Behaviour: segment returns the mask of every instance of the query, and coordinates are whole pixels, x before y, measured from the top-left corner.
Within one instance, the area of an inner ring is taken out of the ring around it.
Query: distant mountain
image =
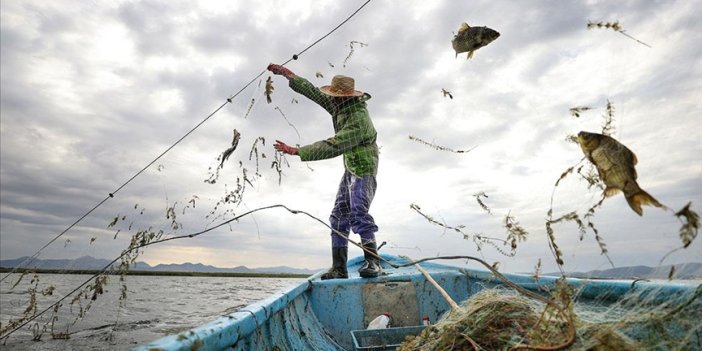
[[[130,270],[139,271],[179,272],[218,273],[258,273],[281,274],[300,274],[311,275],[320,270],[303,269],[283,266],[256,268],[249,268],[245,266],[239,266],[231,268],[221,268],[199,263],[163,264],[152,266],[140,260],[132,266]],[[671,265],[657,267],[639,266],[620,267],[603,270],[594,270],[586,272],[570,272],[566,274],[571,277],[584,278],[619,279],[667,279],[671,269]],[[99,270],[110,264],[110,260],[85,256],[75,259],[37,259],[32,262],[31,267],[39,269],[75,270]],[[674,278],[679,279],[702,279],[702,263],[688,263],[684,264],[676,264]],[[29,258],[21,257],[16,259],[0,260],[0,268],[16,268]],[[560,273],[547,273],[542,275],[558,276]]]
[[[675,266],[674,279],[702,279],[702,263],[683,263],[685,264],[668,265],[659,267],[637,266],[620,267],[603,270],[594,270],[586,272],[570,272],[566,274],[571,277],[582,278],[594,278],[617,279],[635,278],[646,279],[667,279],[673,265]],[[544,275],[560,275],[560,273],[549,273]]]
[[[97,259],[90,256],[85,256],[75,259],[34,259],[28,267],[40,269],[55,269],[78,270],[85,270],[102,269],[112,261],[104,259]],[[25,256],[16,259],[6,260],[0,260],[0,267],[5,268],[14,268],[19,266],[30,258]],[[139,262],[140,265],[148,265],[142,262]]]
[[[160,264],[155,266],[151,266],[143,261],[138,261],[130,269],[137,271],[181,272],[216,273],[261,273],[284,274],[301,274],[310,275],[315,273],[320,270],[303,269],[284,266],[256,268],[249,268],[245,266],[239,266],[232,268],[220,268],[199,263],[167,264]],[[110,263],[110,260],[94,258],[90,256],[86,256],[75,259],[36,259],[28,266],[32,268],[45,269],[78,270],[95,270],[102,269]],[[19,257],[21,258],[6,260],[0,260],[0,268],[16,268],[30,258],[28,257]]]

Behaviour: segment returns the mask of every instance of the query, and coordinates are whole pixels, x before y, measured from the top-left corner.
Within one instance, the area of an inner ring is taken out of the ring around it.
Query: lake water
[[[103,295],[92,301],[92,292],[71,305],[72,297],[63,301],[53,328],[55,334],[68,332],[68,340],[53,338],[50,331],[53,311],[49,311],[37,320],[40,324],[31,323],[13,333],[0,348],[6,350],[127,350],[137,345],[144,344],[164,336],[178,333],[203,324],[236,311],[252,303],[263,299],[280,290],[303,282],[305,278],[240,278],[206,277],[142,276],[130,276],[126,277],[127,293],[126,303],[120,306],[121,287],[118,276],[110,276]],[[9,320],[21,317],[29,304],[32,275],[25,276],[17,287],[10,289],[20,275],[16,274],[0,282],[0,320],[4,329]],[[40,274],[37,295],[38,312],[43,310],[88,279],[90,275],[52,274]],[[41,331],[45,323],[47,328],[39,341],[33,341],[34,330]],[[81,303],[84,309],[91,300],[92,304],[83,318],[78,318]],[[50,286],[55,288],[51,296],[44,296],[39,292]]]

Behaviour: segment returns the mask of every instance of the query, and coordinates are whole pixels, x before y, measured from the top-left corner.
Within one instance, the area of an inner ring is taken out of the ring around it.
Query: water
[[[128,276],[126,281],[127,289],[127,299],[124,305],[120,306],[121,287],[118,276],[110,276],[103,295],[92,301],[92,291],[71,305],[72,297],[64,300],[53,325],[54,334],[67,333],[70,339],[55,339],[51,334],[52,309],[36,320],[39,324],[32,323],[14,332],[0,348],[4,350],[127,350],[137,345],[144,344],[164,336],[181,332],[236,311],[252,303],[263,299],[280,290],[301,283],[305,278],[249,278],[150,276]],[[0,319],[3,329],[9,320],[21,317],[29,304],[32,275],[27,275],[14,289],[10,288],[18,278],[18,274],[4,280],[0,286]],[[37,296],[38,312],[43,310],[88,279],[90,275],[52,274],[40,274]],[[39,292],[52,285],[56,289],[51,296],[44,296]],[[32,341],[34,333],[42,330],[45,324],[46,328],[39,341]],[[77,318],[82,304],[84,309],[92,302],[84,318]]]

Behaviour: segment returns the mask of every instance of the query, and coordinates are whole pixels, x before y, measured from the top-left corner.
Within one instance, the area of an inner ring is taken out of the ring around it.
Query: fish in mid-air
[[[600,178],[605,183],[604,197],[612,196],[622,191],[630,207],[641,216],[643,212],[642,205],[649,205],[657,207],[664,207],[662,204],[642,189],[636,182],[637,174],[634,166],[637,164],[637,158],[633,152],[613,138],[606,135],[581,131],[578,135],[578,142],[584,154],[596,167]]]
[[[492,29],[485,26],[481,27],[471,27],[465,22],[460,25],[457,33],[452,40],[452,46],[456,53],[456,58],[459,53],[468,52],[467,59],[472,58],[474,51],[489,44],[500,36],[500,33]]]

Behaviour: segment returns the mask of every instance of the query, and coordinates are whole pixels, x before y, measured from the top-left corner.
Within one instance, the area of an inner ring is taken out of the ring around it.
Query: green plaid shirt
[[[302,161],[310,161],[334,158],[343,154],[345,168],[353,174],[360,177],[367,175],[377,176],[378,163],[378,148],[376,142],[377,134],[367,110],[365,101],[370,100],[370,95],[366,94],[348,102],[341,107],[334,106],[332,98],[324,94],[310,82],[304,78],[297,76],[290,80],[289,86],[295,91],[305,96],[319,105],[331,114],[335,132],[333,137],[307,145],[299,147],[299,155]]]

